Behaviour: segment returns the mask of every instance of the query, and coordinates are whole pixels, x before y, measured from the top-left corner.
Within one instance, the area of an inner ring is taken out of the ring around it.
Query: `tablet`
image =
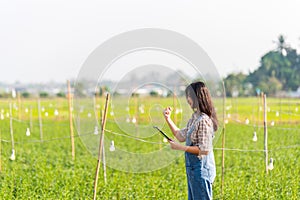
[[[157,129],[167,140],[172,141],[172,139],[168,137],[165,133],[156,126],[153,126],[153,128]]]

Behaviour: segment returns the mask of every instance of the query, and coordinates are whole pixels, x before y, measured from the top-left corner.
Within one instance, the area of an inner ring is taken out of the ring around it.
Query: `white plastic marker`
[[[15,151],[16,150],[12,149],[12,153],[10,157],[10,160],[14,161],[16,157],[15,156]]]
[[[257,140],[257,136],[255,131],[253,134],[253,137],[252,139],[255,143]]]
[[[137,121],[135,117],[133,117],[132,122],[133,123],[135,124]]]
[[[98,135],[99,131],[98,130],[98,126],[95,126],[94,130],[94,134],[97,135]]]
[[[110,151],[115,151],[114,141],[112,139],[110,147]]]
[[[270,158],[270,161],[268,167],[269,170],[273,170],[274,166],[273,162],[273,158]]]
[[[30,136],[30,129],[28,127],[26,130],[26,136]]]
[[[139,112],[142,114],[144,114],[145,110],[144,112],[144,105],[143,104],[139,106]]]
[[[12,98],[16,98],[17,94],[16,95],[16,91],[13,87],[12,92]]]
[[[248,118],[246,118],[245,123],[245,124],[249,124],[249,122],[250,122]]]

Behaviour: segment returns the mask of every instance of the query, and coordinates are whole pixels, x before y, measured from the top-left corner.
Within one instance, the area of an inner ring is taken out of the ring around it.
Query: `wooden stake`
[[[94,103],[94,111],[96,122],[97,123],[99,119],[98,118],[98,114],[97,103],[98,97],[97,99],[98,93],[98,89],[99,91],[98,87],[96,87],[94,97],[93,99]]]
[[[38,115],[39,121],[40,135],[40,139],[42,143],[43,141],[43,134],[42,119],[41,112],[40,103],[40,99],[38,99]]]
[[[13,156],[15,152],[14,143],[14,138],[13,133],[14,135],[13,130],[13,125],[12,110],[12,105],[10,102],[9,106],[10,110],[10,130],[11,138],[12,150],[12,154]],[[14,160],[13,158],[12,160]]]
[[[281,115],[282,111],[282,101],[280,96],[280,108],[279,115],[280,119],[279,117],[280,121],[280,125],[282,121],[282,116],[281,118],[282,114]]]
[[[235,99],[235,105],[236,111],[237,119],[239,119],[239,115],[238,106],[239,106],[238,103],[238,96],[234,97]]]
[[[105,148],[104,145],[103,146],[103,150],[102,148],[103,154],[102,153],[103,168],[104,180],[105,184],[107,183],[106,168],[105,152]],[[103,121],[104,117],[103,119],[104,114],[104,110],[101,110],[101,126],[103,123]],[[104,139],[106,138],[103,138],[103,144],[104,144]]]
[[[222,138],[222,168],[221,185],[221,194],[223,197],[224,186],[224,182],[225,166],[225,119],[226,115],[225,104],[226,106],[225,101],[225,94],[224,92],[223,99],[223,121]],[[223,83],[223,88],[224,86],[224,81]]]
[[[176,102],[177,104],[176,99],[176,93],[175,88],[174,86],[173,97],[173,111],[174,109],[173,117],[174,123],[177,124],[177,113],[176,112],[177,110],[176,105],[177,107]]]
[[[254,104],[252,104],[252,115],[253,129],[254,133],[256,131],[255,118],[255,111]]]
[[[94,184],[94,190],[93,199],[96,200],[97,192],[97,187],[99,172],[101,159],[103,147],[104,136],[105,130],[106,121],[108,106],[109,97],[109,93],[107,93],[106,98],[104,114],[102,122],[101,131],[100,141],[98,153],[98,160],[97,164],[95,177]]]
[[[136,120],[135,125],[136,133],[136,137],[139,137],[139,131],[138,124],[140,119],[139,118],[139,103],[138,99],[139,97],[140,96],[136,95],[135,100],[135,118]]]
[[[267,139],[268,139],[267,124],[267,107],[266,96],[264,93],[263,97],[264,111],[263,109],[264,113],[264,144],[265,160],[265,164],[266,174],[268,174],[268,149],[267,142],[268,144]]]
[[[2,163],[1,158],[2,150],[1,152],[2,148],[1,143],[2,143],[1,134],[1,128],[0,131],[0,174],[2,171],[2,166],[1,161]]]
[[[30,112],[29,110],[30,114],[30,129],[32,132],[33,128],[32,117],[32,106],[30,106]]]
[[[103,158],[102,156],[103,164],[103,169],[104,179],[105,185],[107,183],[106,168],[105,152],[104,144],[103,146],[103,150],[102,148],[103,155],[102,153]]]
[[[292,108],[291,103],[291,98],[288,98],[288,101],[289,109],[288,113],[292,113],[293,112],[291,106]],[[287,115],[289,116],[289,124],[293,123],[292,122],[291,119],[292,115],[291,114]]]
[[[81,129],[80,126],[80,112],[77,116],[77,123],[76,124],[77,130],[80,134]]]
[[[13,125],[12,110],[12,105],[10,102],[9,106],[10,110],[10,129],[11,139],[12,145],[12,149],[14,149],[14,140],[13,133],[14,135],[13,130]]]
[[[75,144],[74,139],[73,124],[73,120],[72,115],[73,117],[72,110],[72,96],[70,84],[70,83],[69,79],[67,82],[68,94],[68,99],[69,115],[69,121],[70,133],[71,143],[72,157],[73,161],[75,158]]]
[[[21,120],[21,111],[22,107],[21,109],[21,103],[20,92],[17,92],[18,107],[18,119]]]
[[[258,108],[257,113],[257,134],[259,129],[259,128],[261,124],[260,123],[260,95],[258,94],[257,96],[258,102],[257,106],[258,104],[257,110]]]

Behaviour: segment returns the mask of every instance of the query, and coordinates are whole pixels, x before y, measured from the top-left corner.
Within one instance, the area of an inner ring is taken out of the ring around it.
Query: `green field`
[[[40,130],[36,99],[22,99],[21,101],[5,99],[0,100],[0,114],[1,150],[0,199],[93,199],[93,193],[95,172],[97,164],[97,152],[99,135],[94,135],[95,124],[90,118],[100,117],[100,111],[104,106],[104,97],[99,97],[96,102],[97,106],[96,115],[87,102],[80,112],[75,107],[79,104],[74,102],[75,142],[76,158],[72,160],[69,122],[68,103],[66,99],[53,99],[41,100],[42,136]],[[217,170],[217,176],[213,186],[215,199],[300,199],[300,166],[299,162],[300,152],[300,99],[268,99],[267,115],[268,135],[268,158],[274,158],[274,169],[267,174],[265,168],[263,114],[262,98],[235,98],[226,100],[225,111],[228,122],[225,126],[226,141],[225,146],[225,168],[223,192],[221,192],[222,160],[222,124],[216,136],[214,148]],[[170,136],[171,134],[163,122],[162,108],[169,105],[181,109],[174,119],[179,126],[183,126],[191,113],[183,98],[174,102],[173,98],[133,98],[129,100],[115,97],[110,105],[106,129],[110,131],[105,133],[108,141],[105,145],[108,163],[113,155],[109,150],[109,141],[114,140],[116,148],[122,148],[141,154],[168,148],[167,144],[163,143],[161,135],[155,134],[145,138],[149,125],[160,125]],[[134,173],[119,170],[106,166],[107,183],[104,182],[103,169],[102,164],[99,176],[96,199],[187,199],[187,188],[183,152],[164,168],[146,173]],[[16,159],[13,161],[9,159],[12,153],[12,140],[10,132],[9,103],[12,103],[12,118],[14,146]],[[214,101],[221,121],[222,121],[222,102],[219,98]],[[123,137],[128,130],[134,133],[129,137]],[[257,142],[252,141],[254,130],[257,134]],[[144,164],[149,165],[156,164],[153,159]],[[30,127],[31,136],[26,136],[26,130]],[[132,123],[132,116],[136,116],[137,124]],[[146,142],[137,139],[142,137]],[[130,122],[126,122],[129,116]]]

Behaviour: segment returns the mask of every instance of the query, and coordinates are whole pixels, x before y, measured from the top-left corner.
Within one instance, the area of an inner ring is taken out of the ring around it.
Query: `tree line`
[[[298,54],[296,49],[292,48],[286,41],[283,35],[280,35],[276,44],[276,48],[268,52],[260,58],[260,66],[254,71],[249,73],[248,75],[243,73],[232,73],[227,76],[224,80],[225,88],[226,92],[226,96],[232,97],[237,96],[253,96],[263,92],[268,95],[273,96],[283,93],[292,91],[296,91],[300,86],[300,54]]]

